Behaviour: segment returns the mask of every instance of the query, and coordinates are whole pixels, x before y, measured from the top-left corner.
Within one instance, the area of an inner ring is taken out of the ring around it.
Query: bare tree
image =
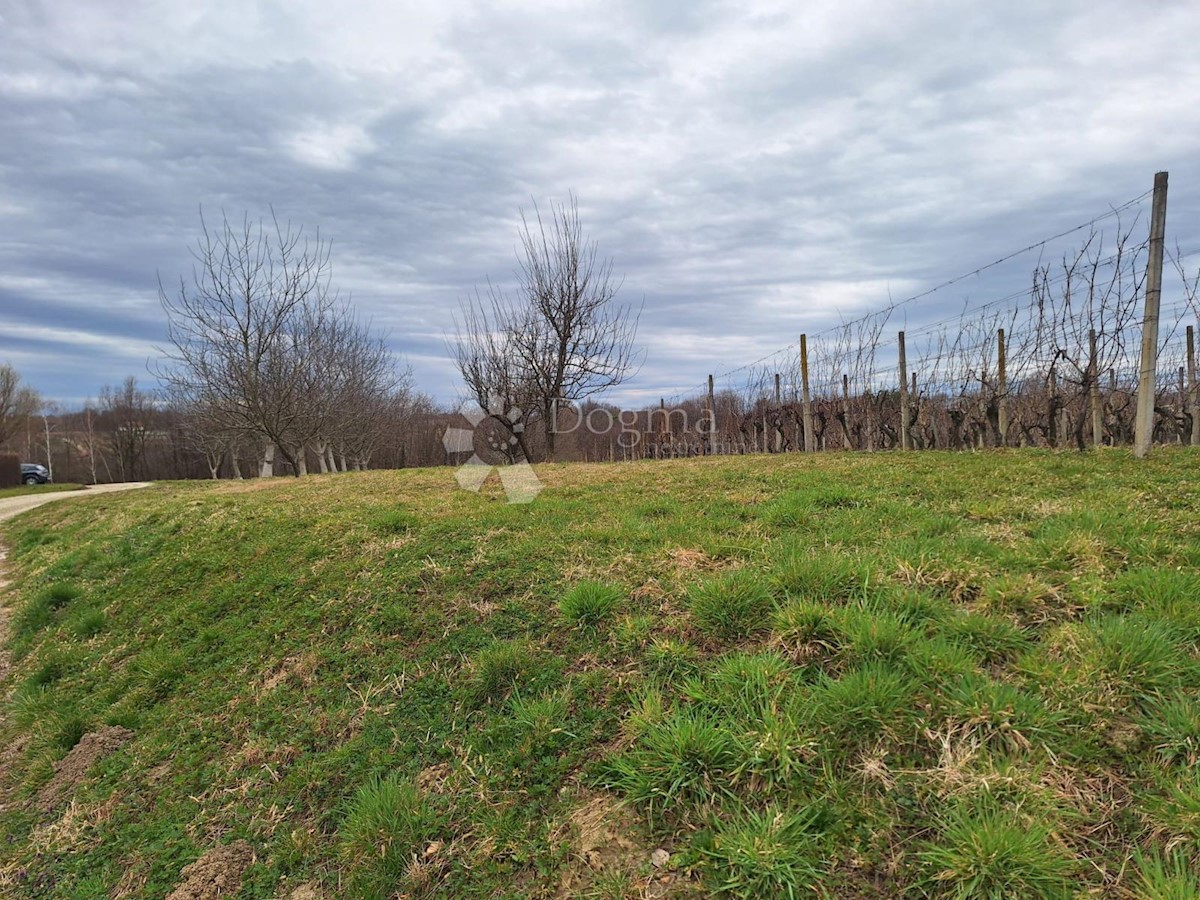
[[[0,446],[2,446],[26,424],[29,418],[37,414],[42,402],[36,391],[22,385],[19,373],[9,364],[0,365]]]
[[[153,394],[139,389],[135,377],[129,376],[118,387],[104,386],[100,393],[100,404],[110,430],[110,440],[122,482],[136,480],[142,472],[144,467],[147,439],[154,426],[155,403]]]
[[[559,403],[577,402],[622,383],[635,372],[641,360],[634,346],[640,310],[615,302],[621,283],[613,277],[612,260],[599,256],[597,244],[583,233],[575,197],[564,204],[552,204],[546,220],[535,204],[532,222],[522,213],[517,290],[511,295],[489,284],[485,303],[477,293],[464,307],[457,326],[455,361],[473,399],[510,433],[528,457],[529,445],[524,433],[525,424],[536,419],[542,423],[547,458],[556,457],[556,414]]]
[[[181,279],[178,295],[171,299],[160,285],[160,300],[169,318],[168,364],[158,373],[165,383],[203,407],[222,413],[226,430],[255,439],[261,448],[261,473],[272,474],[276,449],[299,475],[297,426],[304,414],[302,320],[316,318],[332,308],[337,298],[330,285],[329,245],[317,236],[310,242],[300,230],[272,219],[272,228],[246,219],[236,228],[224,217],[220,229],[211,232],[202,220],[203,235],[193,252],[196,261],[190,286]]]

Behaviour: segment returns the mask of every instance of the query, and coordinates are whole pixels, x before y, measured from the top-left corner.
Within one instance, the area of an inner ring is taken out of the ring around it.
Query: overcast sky
[[[75,404],[131,373],[149,383],[147,365],[165,336],[155,285],[187,273],[200,215],[278,213],[333,240],[334,281],[411,362],[420,388],[445,401],[458,386],[444,348],[454,309],[476,283],[511,281],[519,208],[577,194],[585,226],[624,277],[623,299],[644,304],[640,338],[648,358],[624,399],[667,396],[847,316],[903,297],[1144,194],[1158,169],[1171,171],[1169,242],[1200,239],[1200,9],[1196,2],[704,2],[363,2],[156,2],[0,2],[0,354],[47,396]],[[941,292],[906,309],[911,321],[1022,286],[1031,262]]]

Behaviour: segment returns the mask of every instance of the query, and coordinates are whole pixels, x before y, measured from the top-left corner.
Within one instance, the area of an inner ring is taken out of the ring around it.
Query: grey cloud
[[[467,3],[431,10],[383,5],[361,20],[299,5],[244,14],[237,5],[196,19],[170,7],[108,22],[68,3],[6,14],[0,49],[10,61],[0,89],[0,243],[0,358],[15,358],[30,381],[51,395],[80,398],[145,367],[146,348],[163,338],[156,275],[170,288],[188,272],[202,206],[207,217],[277,214],[333,240],[335,281],[413,363],[421,387],[448,401],[457,389],[443,346],[457,302],[489,277],[500,285],[512,279],[519,208],[577,192],[588,229],[624,275],[624,299],[641,303],[647,363],[625,397],[667,395],[793,341],[798,333],[918,291],[1146,191],[1156,168],[1172,169],[1171,237],[1200,250],[1196,221],[1199,64],[1192,59],[1200,18],[1190,3],[1163,4],[1154,19],[1115,3],[964,8],[948,23],[944,7],[915,5],[904,14],[870,3],[807,4],[799,16],[787,4],[629,3],[518,6],[502,12]],[[1037,257],[1020,260],[904,309],[905,322],[928,321],[1021,287]],[[31,338],[28,328],[44,320],[107,340],[82,354],[56,338]],[[1159,64],[1147,65],[1148,41]]]

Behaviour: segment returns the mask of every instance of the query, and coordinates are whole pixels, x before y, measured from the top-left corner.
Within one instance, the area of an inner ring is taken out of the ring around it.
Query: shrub
[[[697,625],[702,631],[723,640],[734,640],[752,635],[767,629],[773,604],[772,594],[762,579],[750,572],[736,572],[730,575],[695,585],[689,591],[690,610]]]
[[[564,617],[585,630],[594,630],[611,618],[623,597],[623,592],[617,588],[594,581],[584,581],[574,586],[558,603],[558,608]]]

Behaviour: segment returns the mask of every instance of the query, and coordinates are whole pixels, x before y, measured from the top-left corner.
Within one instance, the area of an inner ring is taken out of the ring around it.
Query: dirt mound
[[[197,860],[181,870],[181,883],[168,895],[167,900],[216,900],[220,898],[236,897],[240,891],[244,872],[254,860],[254,852],[246,841],[240,840],[230,844],[214,848]]]
[[[72,750],[61,760],[55,763],[53,778],[38,792],[37,805],[42,811],[49,812],[69,798],[83,781],[93,765],[121,747],[133,737],[133,732],[119,726],[104,726],[98,730],[84,735]]]

